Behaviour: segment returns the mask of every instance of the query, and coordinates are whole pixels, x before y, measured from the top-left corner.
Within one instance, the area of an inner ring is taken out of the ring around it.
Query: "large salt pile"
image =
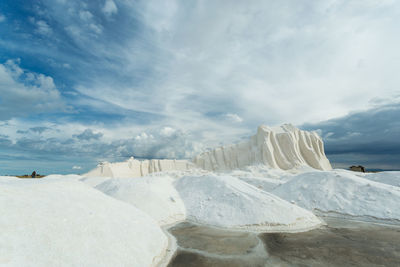
[[[184,220],[186,217],[184,205],[178,193],[172,185],[174,179],[168,176],[156,176],[152,177],[143,177],[140,179],[128,179],[122,178],[109,179],[95,187],[95,188],[108,195],[122,201],[129,203],[153,217],[160,225],[164,225],[173,223]]]
[[[303,131],[289,124],[278,127],[259,126],[256,135],[252,136],[249,141],[217,148],[211,151],[205,152],[194,158],[194,163],[198,166],[204,169],[213,171],[218,170],[230,170],[256,164],[264,164],[271,168],[276,168],[284,170],[289,170],[297,167],[306,166],[322,170],[332,170],[331,165],[325,155],[324,150],[323,143],[320,137],[314,132]]]
[[[395,186],[400,187],[400,171],[384,171],[386,172],[372,173],[366,173],[364,176],[364,178],[374,181],[386,184]]]
[[[157,159],[147,160],[137,160],[132,157],[124,162],[119,162],[113,163],[105,162],[101,163],[94,169],[83,175],[89,177],[116,177],[121,178],[146,176],[148,174],[156,172],[170,171],[173,170],[180,171],[184,171],[193,168],[193,164],[186,160],[170,160],[166,159],[162,160]]]
[[[277,187],[272,193],[282,198],[295,203],[300,206],[311,210],[316,209],[324,212],[337,213],[355,216],[368,216],[372,218],[400,220],[400,188],[398,187],[376,182],[362,178],[352,172],[343,170],[334,170],[336,171],[324,172],[318,171],[300,174],[294,177],[288,182]]]
[[[154,266],[160,261],[166,251],[168,244],[168,239],[159,227],[156,221],[146,214],[133,206],[107,196],[81,182],[67,179],[24,179],[0,177],[0,265],[11,266]]]
[[[175,187],[179,193],[186,207],[187,218],[192,221],[213,226],[260,231],[298,231],[307,230],[320,225],[321,221],[310,212],[244,182],[232,176],[226,176],[208,175],[206,176],[188,176],[178,179],[175,183]]]

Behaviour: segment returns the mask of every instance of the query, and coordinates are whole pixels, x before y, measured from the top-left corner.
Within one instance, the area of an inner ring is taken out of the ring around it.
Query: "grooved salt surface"
[[[251,137],[249,141],[243,142],[238,144],[225,146],[217,148],[211,151],[205,152],[195,157],[193,161],[198,166],[204,169],[213,171],[218,170],[230,170],[256,164],[263,164],[271,168],[287,170],[302,166],[309,166],[316,169],[325,170],[332,170],[331,165],[325,155],[322,139],[314,132],[303,131],[289,124],[286,124],[279,127],[270,127],[263,125],[258,127],[257,134]]]
[[[71,180],[67,178],[53,179],[20,179],[0,176],[0,266],[11,266],[139,266],[153,266],[161,260],[167,248],[168,241],[165,235],[154,220],[149,216],[135,207],[109,197],[98,191],[78,181]]]
[[[350,171],[340,170],[326,172],[318,171],[300,174],[291,178],[291,180],[279,186],[271,192],[280,197],[310,210],[315,209],[327,212],[333,212],[355,216],[369,216],[375,218],[400,220],[400,188],[382,183],[376,182],[360,177],[359,174]],[[383,177],[388,174],[385,172],[378,175],[383,180],[387,180]],[[370,179],[375,174],[371,174]]]
[[[299,231],[312,228],[320,225],[321,221],[314,215],[310,212],[306,210],[294,205],[271,194],[260,190],[232,176],[219,176],[210,174],[206,176],[186,176],[175,181],[175,187],[179,193],[185,205],[188,219],[199,223],[221,227],[226,227],[240,229],[249,229],[257,231]]]

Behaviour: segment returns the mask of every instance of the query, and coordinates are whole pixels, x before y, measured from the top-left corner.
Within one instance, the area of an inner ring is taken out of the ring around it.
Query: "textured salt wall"
[[[168,159],[160,160],[156,159],[140,161],[135,159],[132,156],[130,159],[124,162],[111,163],[107,162],[101,163],[94,169],[83,175],[89,177],[117,177],[121,178],[132,177],[139,177],[144,176],[150,173],[165,171],[175,170],[182,171],[187,170],[193,168],[193,163],[186,160],[166,160]]]
[[[287,170],[302,166],[309,166],[316,169],[325,170],[331,170],[332,168],[328,160],[325,155],[322,139],[314,132],[302,131],[290,124],[286,124],[278,127],[259,126],[256,135],[252,136],[249,141],[217,148],[211,151],[205,152],[195,157],[193,161],[197,166],[206,170],[230,170],[256,164],[263,164],[272,168]]]

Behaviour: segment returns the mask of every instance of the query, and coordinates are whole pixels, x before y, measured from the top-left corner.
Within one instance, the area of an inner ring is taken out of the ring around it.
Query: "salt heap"
[[[329,213],[368,217],[378,219],[383,219],[400,220],[400,211],[399,207],[400,199],[400,187],[372,181],[374,174],[368,175],[372,180],[365,179],[361,177],[356,173],[350,171],[340,170],[333,170],[335,171],[325,172],[317,171],[300,174],[295,176],[289,181],[275,188],[271,193],[293,203],[309,210],[316,210]],[[390,174],[384,172],[379,175],[381,178]]]
[[[298,167],[304,166],[322,170],[331,170],[332,168],[324,152],[323,142],[316,132],[312,132],[302,131],[290,124],[286,124],[279,127],[270,127],[263,125],[259,126],[257,134],[251,137],[249,141],[217,148],[211,151],[205,152],[195,157],[193,161],[198,166],[204,169],[212,171],[221,170],[230,170],[238,168],[242,168],[250,165],[263,164],[271,168],[289,170]]]
[[[87,177],[116,177],[120,178],[145,176],[150,173],[168,171],[185,171],[196,167],[210,171],[221,171],[238,169],[253,165],[263,165],[269,168],[284,170],[289,170],[301,167],[311,168],[323,170],[331,170],[332,168],[325,154],[322,140],[316,132],[312,132],[302,131],[290,124],[286,124],[279,127],[270,127],[263,125],[259,126],[257,134],[251,137],[249,141],[217,148],[211,151],[205,152],[195,157],[192,162],[185,160],[154,159],[141,161],[137,160],[132,157],[128,160],[124,162],[111,163],[107,162],[100,163],[96,168],[83,175]]]
[[[290,203],[274,195],[261,190],[238,179],[232,176],[224,176],[211,174],[200,176],[186,176],[175,181],[175,187],[183,201],[186,208],[187,219],[194,222],[219,227],[257,231],[280,231],[284,232],[303,231],[317,227],[321,225],[321,221],[311,212]]]
[[[94,187],[109,196],[128,203],[148,214],[157,221],[159,225],[165,225],[184,220],[186,217],[184,204],[181,199],[178,193],[175,189],[172,184],[174,180],[167,175],[163,176],[149,176],[138,179],[126,179],[122,178],[108,179]]]
[[[171,160],[165,159],[161,160],[157,159],[138,161],[132,157],[124,162],[118,162],[114,163],[104,162],[100,163],[97,167],[84,175],[84,176],[89,177],[116,177],[121,178],[134,177],[138,177],[145,176],[150,173],[168,171],[175,170],[180,171],[184,171],[192,168],[193,164],[186,160]]]
[[[168,239],[155,220],[145,213],[131,205],[112,198],[78,181],[61,176],[41,179],[22,179],[0,176],[0,230],[0,266],[11,266],[153,266],[159,263],[167,252],[168,244]]]

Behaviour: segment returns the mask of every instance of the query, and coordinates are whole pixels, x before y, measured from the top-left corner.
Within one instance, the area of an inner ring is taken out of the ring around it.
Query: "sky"
[[[190,158],[200,152],[219,145],[239,142],[254,134],[259,124],[276,125],[291,123],[302,129],[317,131],[324,140],[327,156],[336,168],[362,164],[368,168],[400,169],[400,48],[400,2],[393,0],[325,0],[317,1],[295,0],[235,1],[91,0],[40,0],[36,1],[2,0],[0,4],[0,174],[49,173],[84,173],[103,161],[122,161],[131,156],[139,158]]]

